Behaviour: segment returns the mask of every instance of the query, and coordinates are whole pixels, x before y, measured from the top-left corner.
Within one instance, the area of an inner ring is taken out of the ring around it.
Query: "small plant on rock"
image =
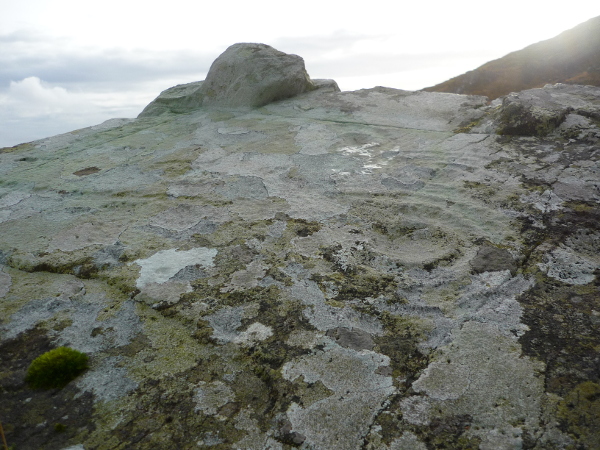
[[[27,371],[26,380],[32,388],[39,389],[62,388],[76,377],[88,367],[87,363],[88,359],[87,355],[76,350],[66,347],[60,347],[49,351],[34,359]]]

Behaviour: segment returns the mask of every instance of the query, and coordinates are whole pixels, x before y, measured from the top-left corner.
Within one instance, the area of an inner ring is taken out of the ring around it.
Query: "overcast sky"
[[[439,83],[511,52],[556,35],[600,14],[600,1],[582,0],[554,7],[549,1],[528,0],[493,2],[462,0],[395,2],[374,0],[358,3],[303,0],[299,2],[232,0],[218,2],[113,0],[94,2],[74,0],[0,0],[0,147],[13,145],[97,124],[114,117],[134,117],[163,90],[174,85],[204,79],[212,61],[230,45],[239,42],[260,42],[303,57],[311,78],[334,78],[342,90],[369,88],[379,85],[414,91]]]

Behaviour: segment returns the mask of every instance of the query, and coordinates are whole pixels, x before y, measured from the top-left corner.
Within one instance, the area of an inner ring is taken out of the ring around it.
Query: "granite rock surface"
[[[309,82],[321,88],[301,90],[293,97],[244,109],[193,103],[208,81],[170,89],[137,119],[115,119],[90,128],[0,150],[0,415],[9,444],[21,449],[393,449],[556,449],[597,448],[600,444],[600,298],[598,277],[600,264],[600,88],[556,85],[515,94],[490,104],[485,97],[378,88],[339,93],[334,82]],[[65,345],[87,353],[91,367],[62,390],[35,391],[23,381],[29,363],[48,349]]]

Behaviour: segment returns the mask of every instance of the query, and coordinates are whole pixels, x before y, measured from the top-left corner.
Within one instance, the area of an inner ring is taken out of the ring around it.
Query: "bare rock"
[[[479,250],[475,258],[470,262],[474,273],[481,273],[489,271],[495,271],[510,270],[512,274],[516,273],[516,264],[514,259],[508,250],[497,247],[489,244],[484,244]]]
[[[142,111],[139,117],[158,116],[167,113],[186,113],[204,107],[223,107],[228,108],[259,107],[275,101],[292,97],[305,92],[320,89],[324,92],[340,92],[339,88],[334,80],[311,80],[305,68],[304,61],[300,56],[284,53],[264,44],[250,43],[239,43],[231,46],[213,62],[205,80],[176,86],[164,91]]]
[[[327,332],[327,336],[332,337],[340,346],[353,349],[359,351],[364,349],[371,350],[376,346],[370,334],[362,330],[354,328],[350,329],[342,327],[338,327]]]
[[[277,100],[288,98],[316,88],[305,69],[304,62],[301,57],[284,53],[264,44],[239,43],[231,46],[213,62],[202,89],[205,96],[202,105],[230,107],[259,107]]]
[[[504,135],[545,137],[560,128],[564,135],[565,121],[571,113],[597,120],[600,115],[600,104],[597,99],[600,87],[556,84],[554,85],[547,85],[543,88],[533,89],[510,94],[504,97],[500,106],[493,114],[495,118],[496,133]]]
[[[600,88],[558,85],[526,91],[489,105],[485,97],[379,88],[340,93],[332,80],[308,80],[301,59],[259,44],[237,44],[217,60],[206,81],[177,86],[162,93],[138,119],[122,119],[0,151],[0,383],[7,441],[17,448],[66,448],[76,442],[87,448],[117,441],[124,448],[363,449],[483,448],[600,448],[598,368],[600,364],[600,269]],[[61,392],[32,391],[24,381],[26,366],[51,347],[64,345],[89,353],[91,368]],[[299,93],[255,110],[251,107]],[[140,420],[140,411],[151,411],[149,420]],[[514,136],[496,136],[502,127]]]
[[[170,112],[175,113],[184,113],[201,107],[203,96],[201,92],[201,88],[204,82],[200,81],[174,86],[160,93],[158,97],[144,108],[138,117],[145,117],[158,116],[162,114]]]

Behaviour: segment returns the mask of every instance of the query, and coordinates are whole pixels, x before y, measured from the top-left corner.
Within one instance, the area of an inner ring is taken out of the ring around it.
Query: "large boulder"
[[[284,53],[264,44],[244,43],[239,43],[231,46],[213,62],[209,71],[202,89],[205,96],[202,104],[229,107],[259,107],[275,101],[291,97],[315,89],[314,85],[305,69],[304,60],[299,56]]]
[[[499,123],[497,130],[498,134],[510,135],[533,136],[545,136],[555,130],[565,119],[572,108],[554,101],[550,92],[545,89],[534,89],[517,93],[513,93],[503,98],[502,105],[498,115]]]
[[[265,44],[247,43],[239,43],[231,46],[213,62],[205,80],[176,86],[164,91],[142,111],[139,117],[157,116],[166,113],[186,113],[204,107],[221,107],[230,108],[259,107],[275,101],[295,96],[299,94],[317,89],[340,92],[334,80],[311,80],[305,68],[304,61],[300,56],[287,54]]]
[[[600,88],[593,86],[567,85],[559,83],[538,88],[512,93],[493,102],[488,110],[470,131],[477,133],[494,133],[502,135],[540,137],[552,136],[566,138],[584,138],[580,134],[585,131],[595,139],[596,132],[593,126],[600,118]]]

